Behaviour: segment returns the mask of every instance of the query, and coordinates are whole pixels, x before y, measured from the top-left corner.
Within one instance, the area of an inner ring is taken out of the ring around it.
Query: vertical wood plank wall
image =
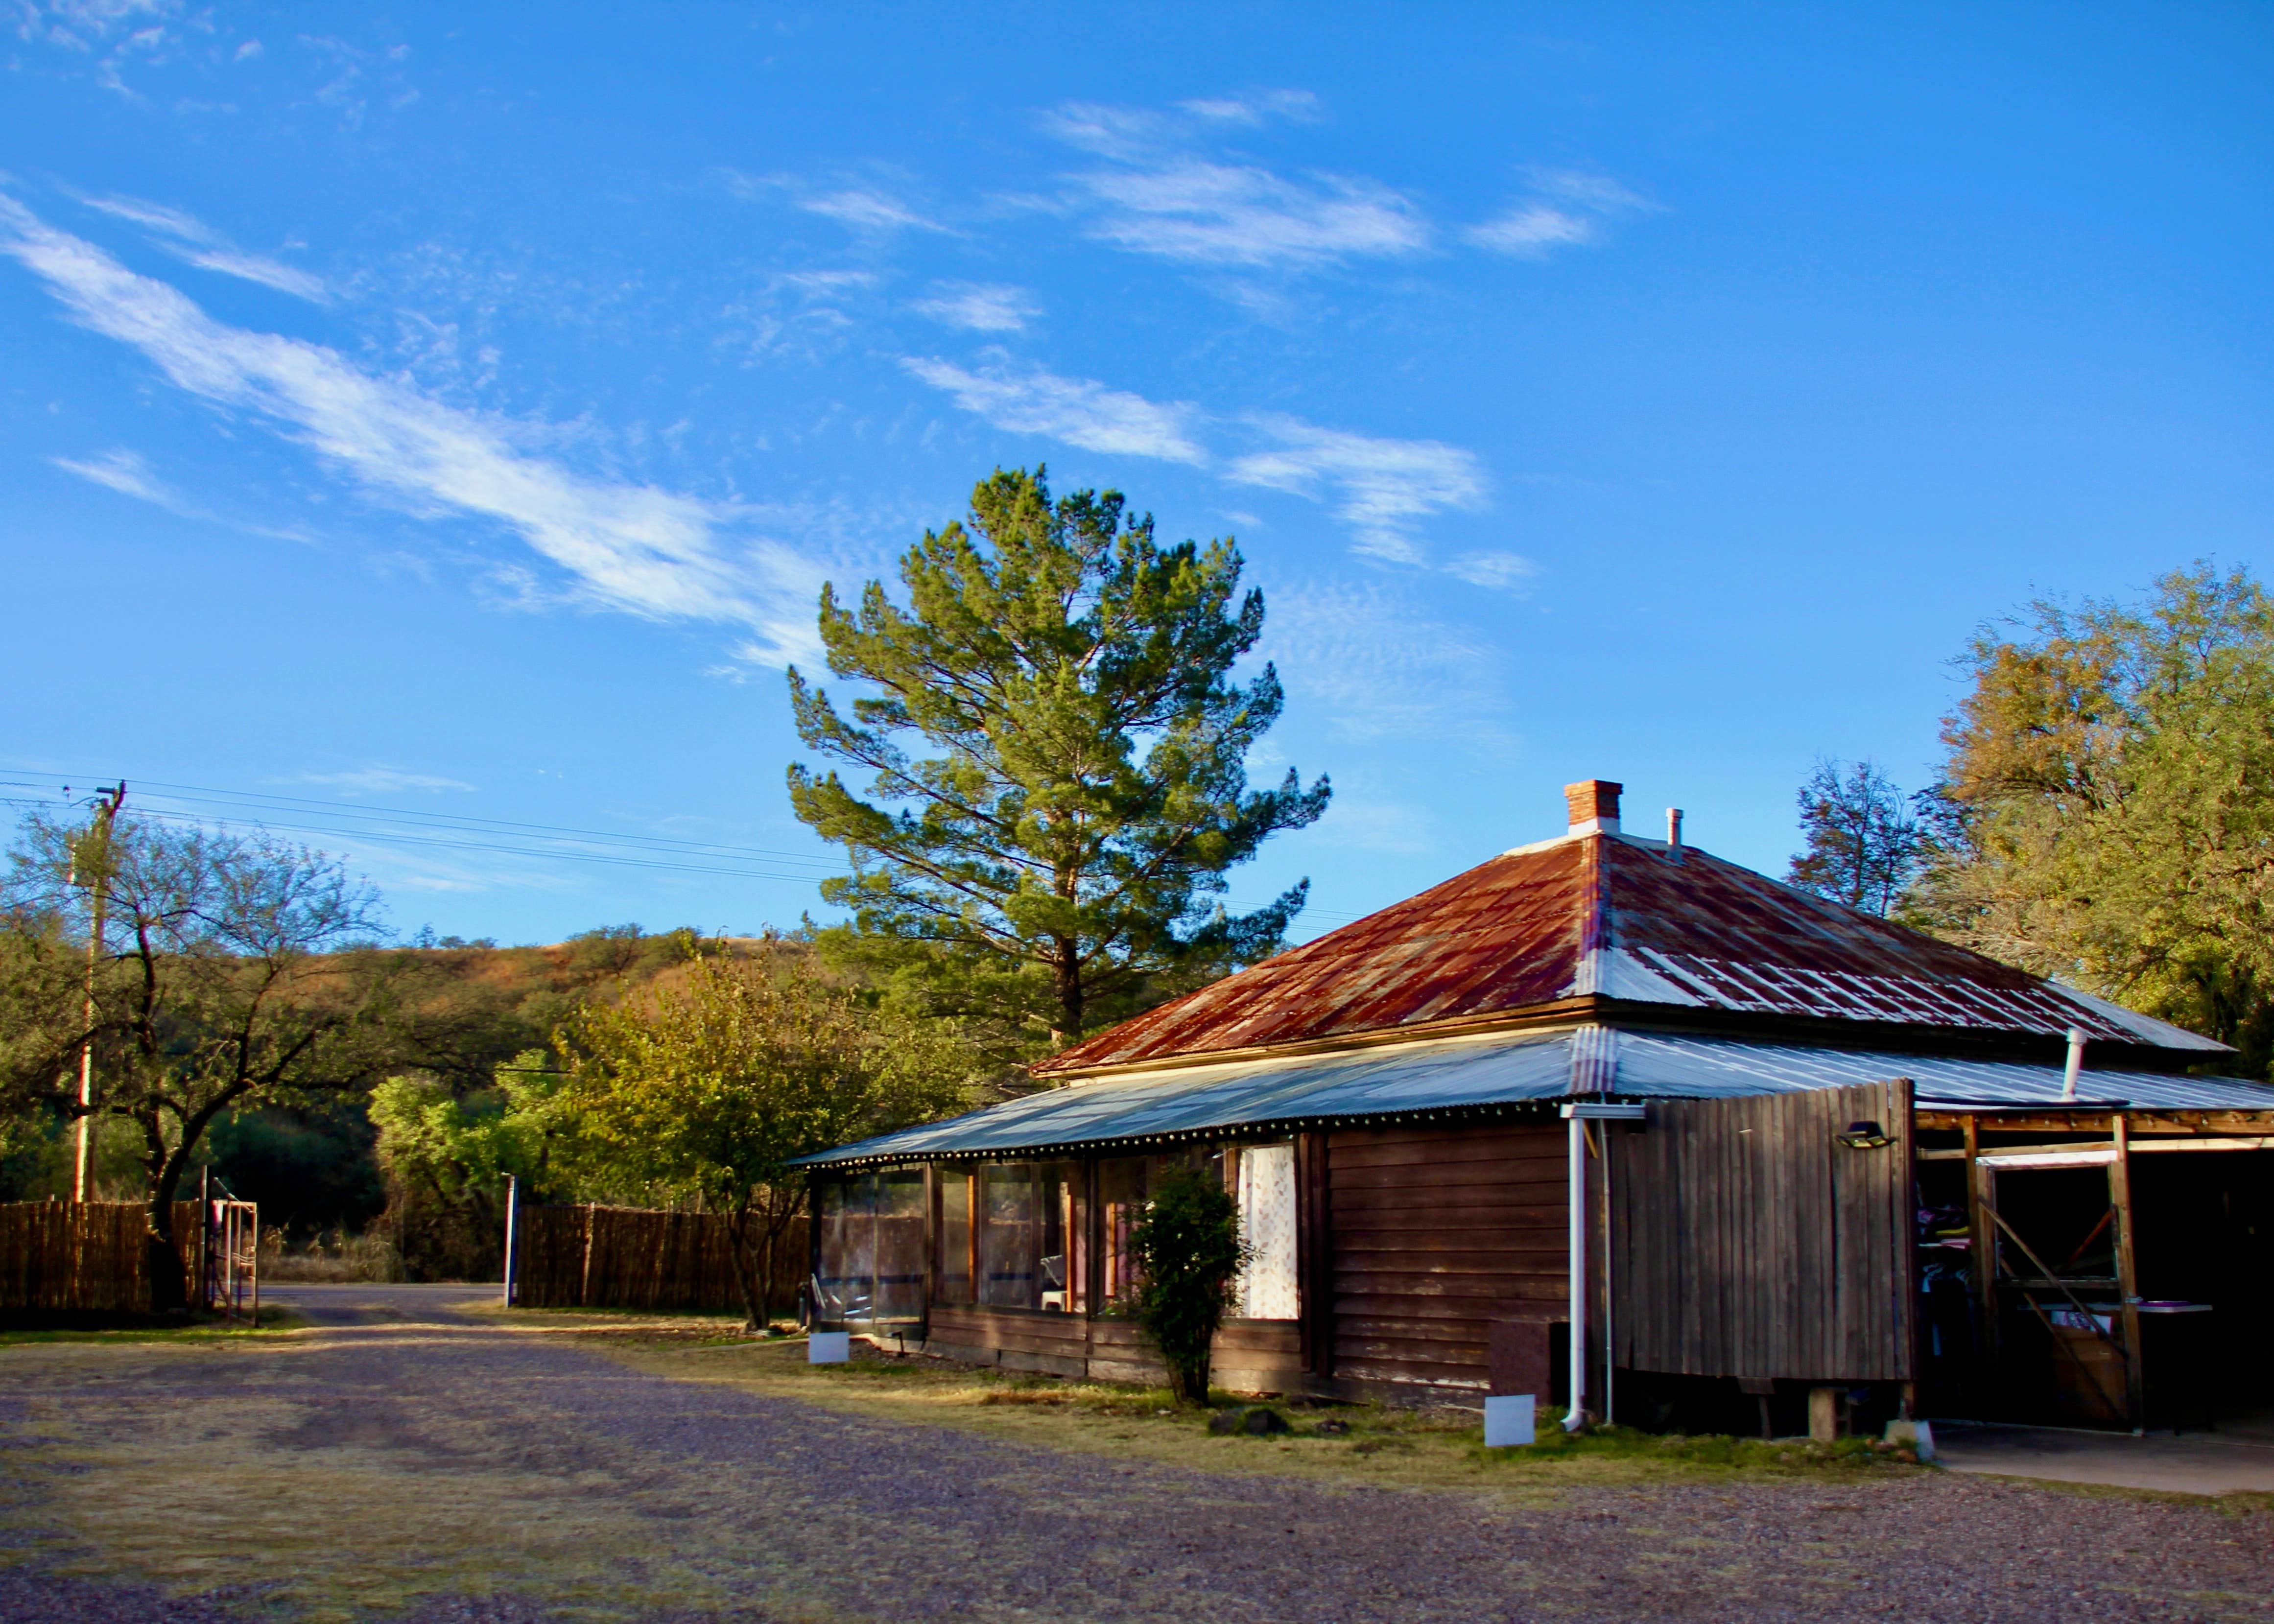
[[[1319,1372],[1341,1381],[1483,1389],[1488,1385],[1489,1325],[1499,1317],[1562,1317],[1567,1311],[1566,1135],[1559,1122],[1335,1132],[1323,1135],[1327,1257],[1314,1278],[1331,1279],[1331,1365]]]
[[[1645,1131],[1612,1132],[1616,1362],[1630,1369],[1708,1376],[1836,1380],[1913,1379],[1910,1086],[1902,1080],[1839,1089],[1713,1100],[1652,1101]],[[1895,1142],[1881,1149],[1849,1150],[1834,1138],[1855,1122],[1878,1122]]]

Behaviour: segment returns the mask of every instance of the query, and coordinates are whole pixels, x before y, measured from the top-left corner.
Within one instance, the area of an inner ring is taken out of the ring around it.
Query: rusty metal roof
[[[804,1166],[881,1164],[935,1159],[1090,1151],[1185,1139],[1236,1138],[1314,1126],[1409,1120],[1457,1111],[1465,1118],[1495,1109],[1545,1110],[1569,1096],[1713,1098],[1825,1089],[1909,1077],[1921,1102],[1952,1109],[2062,1103],[2063,1066],[1633,1031],[1592,1024],[1551,1032],[1492,1034],[1100,1077],[802,1159]],[[2087,1108],[2120,1101],[2133,1109],[2274,1111],[2274,1086],[2244,1080],[2088,1069],[2080,1079],[2078,1101]]]
[[[1033,1068],[1039,1077],[1074,1074],[1212,1054],[1344,1040],[1508,1016],[1589,996],[1638,1005],[2057,1037],[2074,1026],[2095,1041],[2215,1054],[2225,1046],[1880,919],[1796,890],[1690,846],[1600,831],[1548,841],[1508,852],[1414,897],[1088,1039]]]

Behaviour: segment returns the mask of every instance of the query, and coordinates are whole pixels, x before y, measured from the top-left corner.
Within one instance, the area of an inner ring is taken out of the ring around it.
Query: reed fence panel
[[[718,1214],[591,1206],[522,1207],[516,1218],[515,1302],[534,1308],[585,1307],[685,1312],[737,1312],[743,1306],[734,1270],[728,1220]],[[794,1220],[776,1243],[771,1297],[777,1311],[787,1312],[808,1271],[808,1221]]]
[[[137,1202],[70,1203],[53,1201],[0,1204],[0,1313],[149,1313],[153,1309],[144,1207]],[[194,1299],[202,1228],[198,1203],[181,1202],[174,1209],[174,1246],[187,1297]]]

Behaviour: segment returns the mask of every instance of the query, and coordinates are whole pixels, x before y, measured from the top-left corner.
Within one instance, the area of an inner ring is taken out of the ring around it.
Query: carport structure
[[[1034,1069],[1044,1089],[994,1108],[809,1158],[817,1189],[816,1315],[964,1358],[1061,1373],[1140,1378],[1154,1367],[1128,1317],[1127,1227],[1166,1161],[1205,1161],[1237,1192],[1254,1255],[1218,1349],[1219,1380],[1236,1387],[1324,1395],[1540,1393],[1645,1424],[1796,1415],[1810,1395],[1868,1417],[1916,1408],[2142,1425],[2168,1388],[2157,1367],[2216,1383],[2220,1348],[2255,1342],[2274,1248],[2255,1173],[2274,1137],[2274,1087],[2193,1074],[2230,1051],[2208,1039],[1772,881],[1683,843],[1676,813],[1662,841],[1623,833],[1615,783],[1570,786],[1567,832],[1502,854],[1422,894],[1090,1038]],[[2026,1178],[2101,1169],[2105,1224],[2075,1191]],[[2153,1164],[2199,1169],[2167,1191]]]

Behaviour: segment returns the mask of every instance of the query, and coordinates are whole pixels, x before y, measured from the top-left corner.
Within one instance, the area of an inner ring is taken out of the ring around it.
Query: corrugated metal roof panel
[[[953,1119],[858,1143],[807,1159],[809,1164],[892,1157],[909,1159],[1094,1144],[1299,1121],[1453,1109],[1559,1097],[1569,1090],[1572,1034],[1566,1032],[1514,1039],[1420,1043],[1277,1061],[1257,1061],[1098,1080],[1034,1094]]]
[[[1413,1043],[1278,1060],[1257,1060],[1100,1079],[1029,1096],[947,1121],[881,1137],[806,1159],[809,1165],[1025,1152],[1299,1123],[1548,1101],[1576,1094],[1611,1093],[1625,1099],[1725,1097],[1837,1087],[1909,1077],[1921,1100],[1980,1105],[2059,1104],[2064,1068],[1640,1032],[1594,1026],[1547,1034]],[[2274,1086],[2238,1079],[2097,1071],[2084,1072],[2079,1093],[2086,1103],[2120,1099],[2135,1109],[2274,1110]]]
[[[2059,1104],[2064,1074],[2063,1067],[1791,1045],[1625,1031],[1618,1037],[1618,1092],[1631,1096],[1709,1097],[1839,1087],[1907,1077],[1914,1082],[1916,1098],[1950,1104],[2007,1105]],[[2274,1086],[2238,1079],[2187,1077],[2133,1071],[2087,1071],[2080,1078],[2079,1096],[2086,1101],[2121,1101],[2135,1109],[2274,1110]]]
[[[1886,921],[1797,891],[1694,848],[1600,833],[1544,843],[1501,855],[1425,892],[1090,1038],[1035,1068],[1041,1076],[1187,1056],[1322,1041],[1444,1021],[1508,1014],[1580,996],[1755,1014],[2054,1035],[2077,1026],[2093,1041],[2218,1054],[2225,1046]]]

